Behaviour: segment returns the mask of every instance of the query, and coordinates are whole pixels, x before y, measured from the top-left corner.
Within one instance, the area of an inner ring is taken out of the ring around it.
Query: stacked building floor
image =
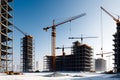
[[[78,41],[74,42],[72,47],[72,51],[70,55],[64,55],[56,56],[56,71],[90,71],[92,69],[93,65],[93,55],[92,48],[89,46],[85,44],[81,44],[79,43],[81,42]],[[52,71],[52,67],[53,63],[52,60],[52,56],[45,56],[44,59],[44,70],[47,71]]]
[[[24,72],[29,72],[33,71],[34,65],[34,51],[33,44],[34,46],[33,41],[33,37],[29,35],[27,35],[21,39],[21,60],[20,58],[21,62],[21,71]]]
[[[13,0],[0,0],[0,50],[1,48],[0,53],[0,72],[5,72],[14,70],[13,69],[13,18],[12,13],[13,15],[12,10],[13,10],[12,5]]]
[[[113,35],[114,37],[114,41],[113,39],[114,43],[114,49],[113,49],[115,53],[114,56],[115,56],[115,60],[114,67],[115,71],[119,73],[120,71],[120,22],[118,22],[117,25],[117,32]]]

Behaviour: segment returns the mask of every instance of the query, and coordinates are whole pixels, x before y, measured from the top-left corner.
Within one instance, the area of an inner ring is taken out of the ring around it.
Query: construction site
[[[119,41],[120,41],[120,35],[119,34],[120,34],[120,21],[119,21],[119,18],[118,19],[116,18],[112,15],[106,10],[103,7],[101,7],[101,10],[103,10],[104,12],[107,13],[109,16],[112,17],[113,20],[116,22],[117,28],[116,29],[117,29],[116,32],[113,36],[114,36],[114,40],[113,41],[114,41],[114,49],[113,49],[114,50],[114,54],[113,55],[114,55],[114,71],[118,73],[120,72],[120,63],[119,62],[120,62],[119,56],[120,57],[120,44],[119,44]],[[119,16],[118,17],[119,17]]]
[[[18,28],[19,27],[14,26],[13,21],[13,16],[12,9],[13,11],[12,4],[13,0],[0,0],[0,7],[1,5],[0,10],[1,13],[0,17],[1,21],[0,19],[0,33],[1,31],[0,35],[1,39],[0,37],[0,49],[1,47],[0,54],[0,72],[8,72],[13,71],[13,54],[14,56],[13,51],[13,28],[17,29],[20,32],[25,36],[21,39],[21,72],[28,72],[33,71],[34,67],[34,48],[33,37],[29,35],[28,35]]]
[[[55,47],[56,49],[56,27],[63,24],[76,19],[85,15],[81,14],[81,16],[76,16],[64,21],[57,24],[54,23],[54,21],[53,21],[53,25],[49,27],[43,28],[43,30],[47,30],[46,31],[51,28],[52,28],[52,36],[51,34],[52,42],[52,52],[51,50],[52,55],[50,56],[45,56],[44,59],[44,70],[47,71],[91,71],[92,69],[92,59],[93,61],[92,57],[93,53],[92,55],[92,48],[85,44],[82,44],[83,38],[84,37],[79,38],[73,37],[68,38],[71,39],[81,39],[81,43],[77,42],[74,42],[73,46],[71,47],[72,49],[71,55],[65,55],[64,49],[62,48],[61,47],[62,51],[63,51],[61,56],[56,56]],[[115,44],[114,45],[115,49],[113,49],[115,53],[114,54],[115,59],[113,60],[115,60],[114,64],[114,68],[113,71],[119,73],[120,71],[120,63],[119,65],[120,60],[119,57],[120,57],[119,53],[120,55],[119,47],[120,49],[119,40],[119,36],[120,30],[119,32],[120,28],[119,30],[120,23],[119,19],[116,18],[112,15],[106,10],[102,7],[99,8],[101,8],[101,12],[104,11],[106,13],[111,17],[112,17],[115,22],[116,22],[117,26],[117,32],[113,35],[115,39],[113,40]],[[103,46],[101,46],[101,54],[97,54],[97,55],[101,55],[101,58],[96,59],[95,62],[95,66],[96,70],[94,71],[105,71],[106,69],[106,62],[103,58],[103,54],[110,54],[114,52],[103,53]],[[91,38],[97,38],[95,37],[88,37]],[[102,43],[102,38],[101,37],[101,41]],[[100,62],[99,63],[99,64],[96,63]],[[102,32],[101,34],[103,34]],[[100,44],[102,45],[104,44]],[[109,56],[110,58],[110,55]]]
[[[60,56],[56,56],[55,61],[56,61],[55,64],[56,64],[55,67],[55,71],[91,71],[92,69],[93,63],[92,58],[93,60],[93,55],[92,48],[89,46],[85,44],[82,44],[78,41],[77,41],[73,43],[72,49],[72,53],[69,55],[65,55],[65,52],[62,52],[64,53]],[[44,60],[44,64],[46,64],[46,66],[44,68],[45,71],[54,71],[53,69],[53,65],[52,60],[53,56],[45,56]]]
[[[42,28],[43,30],[41,31],[45,31],[47,32],[50,28],[51,30],[51,55],[42,55],[43,57],[43,64],[41,64],[43,67],[43,71],[52,72],[60,71],[64,71],[83,72],[95,72],[100,71],[105,72],[107,64],[105,59],[103,59],[103,55],[106,54],[110,54],[114,55],[114,68],[111,70],[115,73],[120,73],[120,23],[119,19],[116,18],[106,10],[102,7],[100,7],[101,11],[103,11],[108,15],[115,21],[117,26],[115,34],[113,35],[114,39],[113,38],[114,43],[113,45],[114,47],[113,52],[104,53],[103,50],[103,46],[101,46],[101,53],[99,54],[95,53],[97,55],[101,55],[101,58],[95,59],[94,55],[94,49],[92,46],[94,45],[90,45],[86,43],[83,43],[83,39],[92,38],[98,38],[97,36],[91,37],[83,37],[83,35],[80,36],[82,37],[70,37],[67,39],[78,39],[75,41],[71,42],[72,44],[71,46],[65,47],[56,47],[56,43],[57,31],[56,29],[60,26],[78,19],[79,18],[86,16],[86,13],[82,13],[78,15],[68,18],[56,24],[54,19],[53,22],[51,26],[46,27]],[[39,67],[39,61],[36,61],[34,60],[36,59],[35,54],[35,45],[34,38],[33,36],[26,33],[14,24],[13,23],[13,0],[0,0],[0,49],[1,47],[0,54],[0,73],[3,73],[12,74],[8,72],[12,72],[13,75],[14,73],[14,57],[13,59],[14,53],[13,49],[14,47],[13,43],[14,41],[14,37],[13,33],[15,29],[16,30],[22,34],[23,36],[24,37],[20,38],[20,65],[20,69],[19,73],[23,73],[28,72],[28,73],[33,72],[35,72],[35,62],[36,62],[37,68],[39,72],[39,70],[38,65]],[[56,49],[61,49],[62,51],[61,55],[57,55],[56,51],[58,50]],[[70,54],[66,53],[64,49],[68,48],[71,50]],[[78,41],[79,38],[82,41]],[[110,57],[110,55],[107,56]]]

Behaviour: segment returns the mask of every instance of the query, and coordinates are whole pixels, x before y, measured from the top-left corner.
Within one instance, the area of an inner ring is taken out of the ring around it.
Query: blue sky
[[[52,20],[55,19],[55,23],[63,21],[68,18],[74,16],[78,15],[82,13],[86,13],[87,15],[77,19],[71,22],[61,25],[57,27],[57,35],[56,46],[61,47],[62,47],[63,44],[65,47],[69,47],[72,46],[72,42],[77,41],[75,40],[69,40],[68,37],[73,36],[77,37],[81,36],[82,33],[84,37],[85,36],[98,36],[99,38],[88,39],[84,39],[83,42],[93,47],[94,54],[102,52],[100,51],[101,45],[101,36],[100,32],[101,26],[100,22],[101,20],[101,11],[100,6],[102,6],[107,10],[113,15],[116,17],[118,17],[114,14],[120,14],[119,7],[120,9],[120,4],[119,6],[120,1],[118,0],[72,0],[14,0],[14,25],[18,26],[19,28],[30,35],[32,35],[35,41],[35,57],[37,62],[38,60],[41,64],[40,65],[40,69],[42,69],[43,56],[47,55],[51,55],[51,29],[48,30],[48,32],[43,31],[43,29],[42,28],[53,25],[52,24]],[[110,52],[115,47],[111,46],[113,45],[113,40],[112,42],[113,36],[111,36],[115,33],[116,29],[116,22],[112,20],[112,18],[106,14],[107,13],[102,12],[102,16],[103,36],[103,51],[106,52]],[[20,49],[20,40],[23,36],[21,33],[16,30],[14,32],[14,62],[18,64],[19,63]],[[64,50],[68,53],[70,53],[70,49],[66,49]],[[61,54],[61,50],[57,50],[57,54]]]

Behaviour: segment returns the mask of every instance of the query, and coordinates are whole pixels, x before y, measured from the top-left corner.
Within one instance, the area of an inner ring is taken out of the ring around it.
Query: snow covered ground
[[[47,73],[25,73],[22,75],[9,75],[1,74],[0,72],[0,80],[120,80],[120,78],[114,77],[113,79],[112,76],[117,76],[115,75],[119,76],[120,76],[120,75],[114,74],[104,74],[90,73],[76,73],[78,72],[74,73],[76,72],[70,72],[72,73],[68,72],[70,73],[64,72],[59,72],[54,75],[52,74],[54,73],[49,73],[51,72]],[[52,75],[52,77],[46,77],[49,76]],[[55,76],[57,77],[54,77]]]

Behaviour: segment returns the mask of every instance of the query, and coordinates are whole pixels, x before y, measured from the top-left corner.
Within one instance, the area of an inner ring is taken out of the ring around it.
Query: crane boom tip
[[[43,28],[44,31],[45,29],[46,33],[48,28]]]
[[[100,8],[103,8],[101,5]]]

